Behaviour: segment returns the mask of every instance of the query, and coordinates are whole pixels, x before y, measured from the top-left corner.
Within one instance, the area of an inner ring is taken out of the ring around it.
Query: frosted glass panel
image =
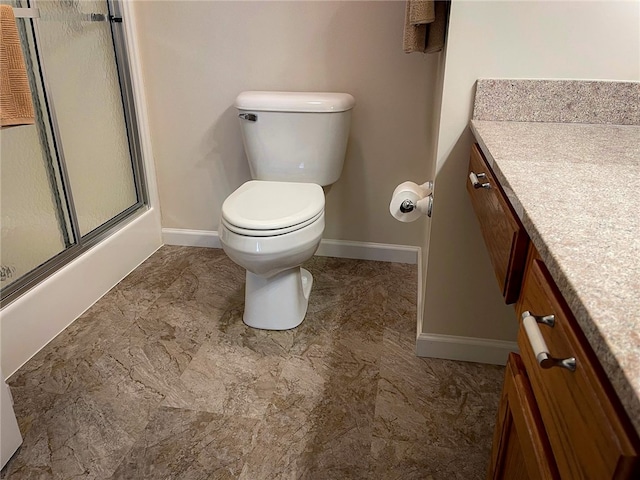
[[[43,154],[35,124],[8,128],[0,130],[0,210],[1,214],[0,263],[0,284],[3,289],[15,280],[65,249],[65,244],[60,225],[57,220],[56,206],[48,178]]]
[[[42,85],[37,82],[38,77],[31,76],[30,80],[36,111],[37,124],[11,127],[0,129],[0,288],[4,289],[21,277],[64,250],[72,240],[65,200],[58,193],[59,171],[55,170],[56,164],[50,153],[52,147],[47,138],[47,127],[43,121],[47,114],[37,108],[44,103]],[[33,52],[24,35],[21,41],[28,67]],[[16,6],[16,2],[2,1],[0,3]],[[17,23],[21,28],[26,20],[18,19]]]
[[[112,38],[107,5],[105,1],[65,0],[60,1],[38,0],[32,3],[40,9],[38,24],[40,56],[48,83],[48,90],[53,100],[59,130],[81,234],[86,234],[136,203],[137,199]]]

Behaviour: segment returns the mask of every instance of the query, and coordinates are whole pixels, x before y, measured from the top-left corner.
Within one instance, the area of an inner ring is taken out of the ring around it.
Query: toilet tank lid
[[[355,100],[350,94],[342,93],[316,92],[284,92],[262,91],[247,91],[239,94],[235,102],[235,107],[240,110],[288,112],[337,112],[346,111],[352,109],[355,104]]]

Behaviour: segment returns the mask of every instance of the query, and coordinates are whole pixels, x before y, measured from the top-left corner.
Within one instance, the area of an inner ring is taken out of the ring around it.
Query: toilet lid
[[[224,202],[222,208],[222,217],[226,224],[248,230],[278,230],[304,223],[318,216],[324,210],[324,194],[322,189],[318,184],[308,183],[261,181],[250,181],[237,188]]]

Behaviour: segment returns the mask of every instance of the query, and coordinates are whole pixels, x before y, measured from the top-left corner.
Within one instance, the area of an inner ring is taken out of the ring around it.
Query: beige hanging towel
[[[432,53],[441,51],[444,47],[448,13],[449,9],[449,0],[407,0],[406,5],[405,21],[403,43],[403,50],[407,53],[417,52]]]
[[[29,83],[19,36],[12,7],[7,5],[0,5],[0,127],[34,124],[34,111]]]

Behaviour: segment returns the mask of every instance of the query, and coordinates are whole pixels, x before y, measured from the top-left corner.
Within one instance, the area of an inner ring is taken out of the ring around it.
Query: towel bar
[[[19,8],[13,7],[14,18],[40,18],[39,8]]]
[[[40,18],[40,13],[38,8],[22,8],[14,7],[13,10],[15,18]],[[81,19],[86,21],[93,22],[100,22],[107,21],[107,16],[102,13],[90,13],[88,14],[83,14]],[[115,22],[120,22],[123,20],[119,17],[109,16],[109,20]]]

